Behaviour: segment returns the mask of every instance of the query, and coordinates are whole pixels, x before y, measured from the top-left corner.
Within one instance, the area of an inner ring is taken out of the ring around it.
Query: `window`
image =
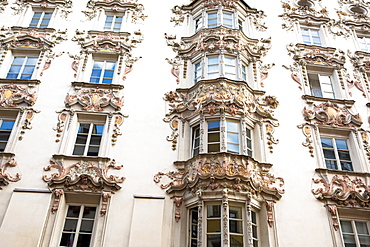
[[[230,242],[230,246],[236,247],[239,246],[243,246],[244,241],[242,240],[244,239],[243,232],[243,225],[242,208],[240,207],[230,206],[229,209],[229,222]]]
[[[206,230],[206,234],[207,234],[206,238],[207,246],[221,246],[221,228],[222,230],[221,223],[221,205],[208,205],[207,207]]]
[[[364,37],[360,37],[359,36],[358,41],[360,48],[361,51],[369,52],[370,50],[370,38]]]
[[[207,60],[208,60],[207,67],[207,75],[208,79],[212,79],[217,78],[220,76],[219,62],[219,58],[218,56],[216,57],[208,57]]]
[[[5,119],[1,119],[0,122],[0,151],[2,152],[4,151],[6,147],[12,130],[15,122],[14,120]]]
[[[200,125],[193,127],[192,140],[192,156],[195,156],[199,154],[200,150]]]
[[[111,84],[113,80],[116,63],[115,62],[103,61],[94,61],[94,63],[90,79],[90,83],[94,83]]]
[[[116,32],[120,32],[123,20],[123,16],[112,15],[108,15],[107,14],[105,23],[104,28],[104,30],[112,31]]]
[[[195,21],[195,30],[196,32],[201,29],[203,25],[202,21],[202,17],[198,17],[200,18],[196,18]]]
[[[6,78],[9,79],[31,79],[33,75],[38,59],[38,57],[34,56],[15,56],[11,65],[8,73]]]
[[[192,247],[197,247],[198,229],[198,212],[197,208],[192,208],[190,211],[190,237],[189,242],[190,242],[189,246]]]
[[[258,247],[259,240],[258,239],[258,227],[257,216],[256,212],[252,211],[251,212],[251,217],[250,221],[251,219],[252,231],[252,235],[253,247]]]
[[[345,220],[340,220],[340,223],[341,229],[344,245],[346,247],[369,247],[370,245],[370,239],[368,222],[363,221]]]
[[[241,79],[245,81],[247,81],[247,66],[243,63],[241,67]]]
[[[321,37],[320,39],[320,34],[319,30],[311,29],[302,28],[301,30],[303,42],[304,43],[308,45],[314,45],[321,46],[322,44]]]
[[[230,12],[211,12],[213,13],[208,13],[207,18],[207,27],[209,28],[213,28],[221,25],[222,26],[230,28],[234,28],[234,15]],[[219,16],[221,17],[219,21]]]
[[[59,246],[77,247],[84,246],[90,246],[94,225],[95,218],[96,214],[96,207],[81,205],[77,206],[73,205],[69,205],[65,219],[62,235]]]
[[[202,77],[202,62],[199,62],[195,64],[194,73],[194,81],[195,83],[199,81]]]
[[[311,95],[318,97],[335,98],[334,88],[333,87],[332,80],[332,76],[330,75],[322,75],[314,73],[308,73]]]
[[[242,19],[238,19],[238,28],[242,33],[244,30],[243,25],[244,21]]]
[[[104,125],[100,124],[88,123],[80,123],[74,147],[73,154],[74,155],[94,156],[98,156],[104,128]]]
[[[43,28],[47,28],[51,19],[52,15],[52,12],[43,12],[39,11],[41,12],[34,12],[33,18],[32,19],[29,25],[29,27]]]
[[[324,156],[325,163],[327,168],[330,169],[350,171],[353,171],[352,160],[351,162],[350,151],[348,145],[347,140],[332,138],[325,138],[321,137],[321,143]]]
[[[191,133],[191,140],[189,140],[189,144],[191,152],[191,156],[193,157],[201,153],[201,150],[206,153],[221,152],[227,152],[252,156],[253,152],[253,130],[248,127],[243,127],[239,120],[229,119],[223,120],[214,118],[208,120],[203,124],[199,125],[199,124],[192,126]],[[247,128],[244,131],[243,128]]]
[[[224,60],[225,62],[224,69],[225,67],[225,77],[229,78],[230,79],[236,79],[236,59],[234,58],[225,56]]]
[[[239,153],[239,123],[230,121],[226,121],[226,143],[227,143],[226,147],[226,151],[229,152],[235,153]],[[208,122],[208,152],[220,152],[221,134],[221,125],[220,121],[210,121],[212,122]]]

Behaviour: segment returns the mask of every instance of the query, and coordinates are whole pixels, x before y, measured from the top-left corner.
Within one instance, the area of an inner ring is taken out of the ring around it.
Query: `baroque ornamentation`
[[[28,5],[30,5],[34,7],[40,7],[43,9],[50,7],[54,8],[58,8],[60,12],[60,16],[64,18],[67,18],[68,14],[72,12],[71,7],[72,9],[72,1],[70,0],[17,0],[15,4],[18,6],[12,7],[11,8],[15,11],[14,15],[20,14],[26,9]]]
[[[13,27],[9,28],[3,27],[0,30],[0,40],[3,49],[8,50],[18,48],[37,49],[43,51],[49,51],[56,45],[67,39],[67,30],[60,30],[56,31],[53,29],[35,29],[28,27]]]
[[[136,23],[140,20],[144,21],[148,15],[143,14],[144,8],[145,7],[141,4],[137,3],[139,1],[135,0],[89,0],[87,4],[87,10],[83,11],[82,11],[86,16],[89,20],[90,20],[96,17],[98,12],[99,11],[103,9],[108,10],[110,10],[114,12],[123,12],[130,13],[130,16],[132,23]]]
[[[264,80],[266,80],[267,79],[269,74],[268,70],[269,70],[274,66],[276,65],[273,63],[271,64],[260,64],[259,67],[260,75],[261,87],[264,87]]]
[[[175,205],[175,219],[177,223],[180,220],[181,216],[180,211],[181,213],[181,207],[183,200],[183,198],[181,197],[174,197],[174,200],[173,198]]]
[[[0,0],[0,13],[4,11],[5,10],[5,6],[8,5],[8,1],[6,0]]]
[[[272,227],[274,223],[273,208],[274,210],[274,202],[270,201],[268,201],[266,200],[265,202],[267,213],[268,218],[267,221],[270,227]]]
[[[200,53],[208,51],[208,52],[212,52],[216,50],[225,50],[232,53],[237,52],[244,53],[246,57],[250,58],[251,61],[266,55],[267,51],[271,48],[271,39],[263,39],[259,40],[246,37],[238,30],[233,29],[229,29],[220,25],[219,27],[211,29],[203,29],[199,31],[191,37],[184,37],[178,42],[175,35],[165,34],[167,45],[172,47],[173,51],[177,53],[180,58],[185,60],[190,59]]]
[[[258,122],[268,122],[271,126],[268,138],[269,146],[277,143],[273,136],[273,127],[277,127],[278,123],[273,114],[279,103],[274,96],[264,96],[262,91],[254,91],[244,84],[225,79],[218,79],[215,81],[206,81],[198,83],[190,89],[179,89],[175,92],[172,91],[166,94],[164,99],[169,103],[170,110],[164,119],[165,122],[169,123],[173,131],[171,136],[166,139],[176,144],[177,142],[179,121],[187,121],[198,115],[206,113],[213,115],[219,112],[224,112],[233,115],[238,115],[247,116]]]
[[[178,85],[180,81],[180,68],[179,68],[181,64],[180,59],[177,57],[173,59],[169,59],[167,58],[165,59],[169,62],[168,63],[172,65],[171,74],[176,77],[176,81]]]
[[[362,130],[364,129],[361,129],[359,130],[363,144],[364,149],[366,153],[366,155],[369,161],[370,161],[370,147],[369,134],[370,132],[368,131]]]
[[[320,104],[319,105],[313,104],[312,109],[308,109],[304,107],[303,113],[305,120],[313,123],[319,125],[324,125],[334,127],[340,127],[353,128],[361,126],[362,122],[361,118],[359,114],[354,114],[350,112],[350,106],[340,106],[339,104],[328,101]]]
[[[352,54],[349,50],[347,53],[355,69],[355,72],[359,73],[361,75],[356,76],[354,83],[357,89],[358,88],[361,92],[362,86],[360,82],[358,82],[360,79],[361,76],[365,84],[367,92],[369,93],[370,91],[369,79],[367,75],[368,72],[370,72],[370,57],[368,53],[358,51]]]
[[[300,67],[298,63],[296,62],[292,65],[294,66],[290,65],[291,66],[282,65],[285,69],[290,70],[291,74],[291,78],[298,84],[298,87],[301,91],[302,89],[302,84],[300,76]]]
[[[170,180],[165,184],[161,184],[161,189],[168,189],[167,192],[170,193],[173,191],[181,191],[188,189],[194,193],[199,189],[205,190],[207,189],[214,190],[227,188],[234,191],[248,191],[256,194],[265,193],[273,196],[278,200],[284,192],[282,188],[284,181],[281,177],[276,177],[269,173],[271,164],[260,163],[248,156],[225,153],[218,153],[216,154],[201,154],[188,160],[182,164],[184,168],[166,173],[160,172],[154,176],[154,181],[159,184],[164,176]]]
[[[11,176],[8,172],[7,174],[7,170],[9,167],[13,167],[17,166],[17,162],[13,159],[11,159],[4,164],[0,166],[0,191],[2,186],[5,186],[9,184],[9,182],[15,182],[19,181],[22,177],[19,173],[16,173],[15,177]]]
[[[123,183],[125,179],[124,177],[120,177],[113,175],[108,175],[109,168],[110,169],[120,170],[123,166],[117,166],[114,160],[107,164],[102,168],[101,164],[95,164],[92,162],[84,161],[82,160],[67,167],[64,166],[62,161],[50,160],[50,164],[43,169],[46,171],[51,171],[52,169],[56,169],[57,173],[52,173],[50,176],[44,175],[43,180],[51,187],[64,189],[64,191],[97,192],[109,191],[112,192],[119,190],[121,187],[116,183]]]
[[[306,138],[304,143],[303,141],[302,145],[305,147],[308,147],[311,157],[314,157],[314,148],[313,141],[312,130],[310,125],[306,123],[307,124],[298,125],[297,127],[300,129],[302,129],[302,131]]]
[[[5,107],[18,107],[20,104],[25,103],[29,106],[33,106],[37,99],[37,97],[36,92],[29,92],[30,88],[29,87],[25,88],[26,87],[19,86],[12,84],[7,84],[9,85],[4,85],[0,86],[0,106]]]
[[[59,113],[58,117],[58,121],[57,126],[53,128],[57,133],[55,142],[60,142],[60,140],[61,136],[66,124],[66,122],[69,117],[69,116],[74,114],[74,111],[69,109],[69,110],[64,109],[63,111],[57,111],[57,113]]]
[[[58,210],[60,202],[61,197],[64,195],[64,190],[62,189],[54,189],[53,192],[54,198],[53,205],[51,209],[51,212],[54,213]]]
[[[20,140],[24,139],[23,138],[24,133],[25,135],[25,130],[30,129],[32,129],[31,122],[34,117],[35,113],[39,113],[40,111],[30,108],[21,108],[20,114],[21,112],[21,119],[24,114],[25,116],[24,121],[22,126],[21,127],[20,136],[17,138]]]
[[[123,105],[123,96],[121,97],[116,96],[113,90],[109,89],[102,89],[96,88],[98,89],[84,88],[77,88],[75,94],[67,94],[65,101],[65,106],[70,107],[73,105],[78,104],[82,106],[82,110],[98,112],[103,111],[105,107],[110,106],[114,108],[115,110],[119,111]]]
[[[113,130],[112,139],[111,137],[112,146],[115,146],[117,141],[117,137],[122,134],[120,130],[120,127],[122,124],[125,117],[126,119],[127,115],[123,115],[120,113],[116,114],[116,112],[114,117],[113,115],[114,121]]]
[[[337,231],[339,228],[339,223],[337,209],[336,205],[328,205],[330,204],[326,205],[327,208],[332,218],[333,224],[333,228]]]
[[[370,207],[370,185],[366,184],[369,179],[369,175],[362,173],[355,173],[352,175],[345,175],[348,174],[344,172],[330,171],[319,171],[318,178],[313,178],[314,185],[312,192],[317,199],[321,200],[330,201],[334,203],[339,206],[353,207],[362,208],[366,208]]]
[[[369,15],[368,17],[368,12],[370,8],[370,2],[362,0],[338,0],[340,8],[336,11],[338,16],[342,22],[353,27],[357,27],[366,30],[369,28],[370,20]]]

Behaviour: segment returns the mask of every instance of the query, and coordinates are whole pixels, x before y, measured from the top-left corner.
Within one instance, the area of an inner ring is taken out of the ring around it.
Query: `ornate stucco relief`
[[[347,80],[348,84],[352,84],[352,88],[354,86],[359,90],[363,92],[364,92],[364,96],[366,97],[363,87],[361,82],[363,82],[365,86],[365,89],[369,95],[370,91],[369,80],[368,74],[370,71],[370,56],[368,53],[359,51],[352,53],[348,50],[348,56],[353,65],[355,69],[354,73],[354,79],[352,80]]]
[[[130,18],[133,23],[137,23],[140,20],[145,20],[147,16],[147,15],[144,14],[144,7],[141,3],[140,5],[137,0],[89,0],[87,4],[87,9],[83,11],[82,11],[86,16],[89,20],[95,18],[100,10],[106,10],[114,12],[125,12],[130,14]]]
[[[161,189],[167,189],[167,193],[183,198],[186,193],[190,193],[195,196],[201,193],[203,194],[208,192],[221,193],[222,197],[225,198],[225,191],[232,191],[233,193],[246,192],[252,197],[263,197],[262,201],[269,199],[269,202],[279,200],[284,192],[283,186],[284,180],[280,177],[276,177],[270,173],[271,164],[260,163],[248,156],[225,153],[219,153],[215,154],[201,154],[186,161],[182,162],[174,162],[178,169],[177,171],[171,171],[166,173],[162,172],[157,173],[154,177],[154,181],[161,184]],[[273,218],[269,217],[269,224],[273,222]],[[224,201],[227,202],[227,195]]]
[[[47,167],[43,169],[48,172],[55,168],[58,172],[43,176],[43,180],[48,183],[48,186],[53,189],[54,195],[54,202],[51,210],[54,214],[58,209],[60,198],[64,194],[69,192],[92,193],[100,193],[102,202],[101,215],[105,215],[107,210],[107,204],[109,199],[113,193],[122,187],[117,184],[124,182],[125,178],[114,175],[108,175],[110,169],[119,170],[123,167],[121,166],[117,166],[115,161],[107,160],[103,162],[97,162],[85,160],[82,160],[76,163],[69,165],[65,165],[63,159],[52,159]]]
[[[118,67],[117,74],[123,74],[123,79],[126,79],[126,75],[133,70],[133,64],[138,61],[142,57],[132,57],[131,53],[132,49],[136,47],[143,39],[143,34],[139,31],[135,32],[132,34],[124,32],[116,33],[112,32],[96,31],[82,31],[76,30],[76,35],[71,39],[76,42],[81,46],[81,50],[80,54],[68,54],[74,60],[72,63],[72,68],[75,72],[74,76],[77,77],[78,72],[81,65],[80,61],[83,60],[82,66],[81,70],[84,71],[88,60],[89,54],[106,54],[117,55],[119,56],[118,63]]]
[[[370,3],[366,1],[362,0],[338,0],[339,5],[340,9],[336,9],[337,14],[340,19],[340,21],[349,26],[357,30],[364,31],[368,30],[370,26],[370,16],[369,18]]]
[[[9,182],[16,182],[20,180],[22,176],[18,173],[15,174],[15,176],[10,175],[7,171],[8,168],[17,166],[17,162],[13,159],[15,158],[12,158],[9,160],[5,163],[6,164],[0,165],[0,191],[2,189],[1,187],[5,186],[9,184]]]
[[[5,6],[9,4],[7,0],[0,0],[0,13],[4,11],[5,10]]]
[[[164,99],[169,103],[170,110],[166,115],[164,121],[169,123],[173,131],[171,137],[166,138],[174,143],[173,149],[175,149],[177,141],[179,121],[188,121],[193,118],[204,114],[208,114],[212,115],[222,113],[226,113],[232,115],[246,116],[256,123],[266,123],[268,136],[268,146],[272,152],[272,145],[277,143],[273,136],[274,128],[278,126],[277,120],[272,114],[279,104],[275,97],[269,96],[265,96],[263,91],[252,90],[244,83],[236,82],[226,79],[217,79],[206,81],[198,82],[195,86],[190,89],[179,89],[175,92],[172,91],[166,94]]]
[[[10,7],[14,10],[14,15],[21,14],[28,6],[41,8],[43,9],[48,8],[55,8],[59,10],[60,10],[60,16],[64,18],[67,18],[68,14],[72,12],[72,1],[70,0],[18,0],[15,2],[15,6]]]

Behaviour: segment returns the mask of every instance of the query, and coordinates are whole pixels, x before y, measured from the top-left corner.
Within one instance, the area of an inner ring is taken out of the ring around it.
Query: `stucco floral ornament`
[[[35,105],[34,104],[37,98],[36,93],[37,92],[30,93],[27,88],[19,86],[12,84],[8,84],[10,85],[4,85],[0,86],[0,105],[3,107],[17,107],[20,103],[25,103],[29,106]]]
[[[93,111],[98,112],[103,111],[105,107],[110,106],[117,110],[121,110],[119,109],[124,105],[123,97],[117,97],[112,90],[106,89],[81,89],[77,90],[76,94],[67,94],[65,101],[66,106],[69,107],[73,105],[78,104],[82,106],[82,110]]]
[[[13,159],[11,159],[4,164],[0,166],[0,191],[2,186],[5,186],[9,184],[9,182],[15,182],[19,181],[22,177],[19,173],[16,173],[15,177],[14,177],[8,173],[7,174],[7,170],[9,167],[13,167],[17,166],[17,162]]]

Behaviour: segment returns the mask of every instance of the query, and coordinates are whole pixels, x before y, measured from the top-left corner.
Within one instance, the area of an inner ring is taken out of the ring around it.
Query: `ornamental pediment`
[[[370,3],[362,0],[339,0],[340,9],[336,11],[338,15],[341,20],[348,25],[351,25],[355,27],[359,27],[361,29],[365,30],[369,27],[370,23],[369,11],[370,7]]]
[[[75,163],[72,160],[72,164],[64,159],[67,157],[58,157],[54,155],[57,159],[50,160],[50,164],[43,169],[48,172],[55,170],[55,172],[48,175],[43,175],[43,180],[48,183],[49,187],[54,188],[60,188],[66,191],[83,192],[101,192],[105,191],[114,192],[122,188],[117,184],[124,182],[125,178],[114,175],[108,175],[109,170],[120,170],[123,166],[117,166],[115,161],[106,160],[105,162],[97,161],[91,161],[87,159],[81,158],[81,160]]]
[[[188,191],[195,193],[199,190],[206,191],[221,191],[226,188],[232,191],[239,192],[249,192],[256,196],[261,195],[269,196],[275,199],[280,199],[285,190],[281,187],[285,184],[282,177],[276,177],[270,173],[271,164],[260,163],[248,156],[226,153],[216,153],[214,154],[201,154],[183,162],[175,162],[175,166],[179,167],[177,171],[171,171],[167,173],[159,172],[154,177],[154,181],[161,184],[161,189],[167,189],[167,193],[180,195]]]
[[[126,32],[119,32],[97,31],[82,31],[76,30],[76,35],[71,39],[80,45],[84,52],[89,53],[93,52],[96,53],[109,53],[122,54],[129,53],[132,49],[136,47],[138,43],[141,43],[143,39],[143,35],[138,31],[132,35]]]
[[[303,111],[303,115],[306,121],[314,124],[324,126],[339,127],[354,128],[362,126],[362,120],[359,114],[352,113],[352,106],[355,101],[344,101],[341,103],[333,103],[333,101],[326,101],[328,102],[316,103],[318,102],[312,104],[308,107],[304,107]]]
[[[29,106],[33,106],[37,99],[37,93],[34,87],[41,82],[38,80],[33,80],[11,79],[0,79],[0,106],[5,107],[20,107],[23,103]]]
[[[231,115],[248,115],[256,121],[261,121],[263,119],[269,121],[276,122],[273,112],[278,107],[278,102],[275,97],[269,96],[265,96],[263,91],[254,90],[249,88],[247,84],[226,79],[219,79],[215,80],[203,80],[189,89],[177,89],[176,92],[170,92],[165,95],[165,101],[168,101],[170,108],[170,112],[165,116],[169,117],[176,115],[185,120],[189,120],[200,114],[218,114],[221,112],[225,112]]]
[[[68,14],[72,12],[71,7],[72,9],[72,1],[70,0],[17,0],[15,4],[17,5],[12,7],[11,8],[15,11],[14,15],[20,14],[29,6],[35,7],[38,8],[44,8],[42,9],[49,8],[54,8],[58,7],[60,10],[60,16],[64,18],[65,18],[69,15]]]
[[[342,50],[329,47],[321,47],[302,44],[297,44],[295,45],[291,43],[287,45],[288,54],[292,56],[292,58],[298,62],[302,65],[328,66],[332,67],[336,67],[337,69],[342,68],[345,62],[345,55]]]
[[[111,84],[104,85],[92,83],[84,83],[74,82],[73,85],[73,92],[67,94],[65,99],[65,103],[66,107],[70,107],[74,105],[79,105],[82,110],[86,111],[99,112],[104,111],[105,108],[109,106],[118,111],[120,110],[124,103],[123,96],[118,96],[118,89],[122,89],[123,86]]]
[[[148,16],[144,14],[144,7],[141,3],[140,5],[137,0],[90,0],[87,4],[87,10],[83,11],[82,11],[86,16],[90,20],[96,17],[99,9],[103,9],[114,12],[130,12],[130,19],[131,17],[133,23],[135,23],[139,20],[144,20]]]
[[[360,173],[354,172],[333,170],[323,169],[316,169],[317,174],[313,179],[312,192],[316,198],[322,201],[329,201],[335,205],[347,207],[366,208],[370,208],[370,185],[369,183],[370,177],[368,173]]]
[[[180,57],[190,59],[200,53],[209,52],[213,52],[217,50],[223,50],[230,53],[239,52],[244,53],[246,57],[252,57],[259,58],[266,55],[267,51],[271,48],[271,39],[261,39],[261,40],[249,38],[242,33],[240,30],[231,29],[221,26],[210,29],[203,29],[199,31],[191,37],[184,37],[179,41],[176,40],[176,36],[165,34],[167,45],[172,47],[175,52],[177,52]]]
[[[18,27],[6,28],[4,27],[0,29],[0,34],[2,46],[5,49],[36,49],[44,51],[49,50],[61,42],[67,39],[67,30],[63,31],[59,30],[57,31],[51,28],[42,28]]]
[[[358,69],[362,72],[369,72],[370,70],[370,53],[359,51],[357,51],[353,54],[349,52],[348,55],[354,67]]]

